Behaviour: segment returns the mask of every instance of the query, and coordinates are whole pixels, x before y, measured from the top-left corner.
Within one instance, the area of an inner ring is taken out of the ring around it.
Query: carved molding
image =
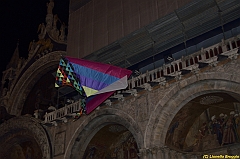
[[[92,138],[99,130],[110,122],[113,123],[117,123],[122,125],[128,129],[133,135],[137,143],[139,149],[143,146],[142,140],[143,142],[142,135],[142,134],[138,124],[125,112],[121,110],[109,108],[104,108],[106,109],[100,109],[97,111],[95,111],[87,116],[84,121],[82,121],[78,128],[77,127],[74,135],[72,135],[72,139],[69,141],[69,145],[72,145],[67,148],[64,158],[69,158],[73,159],[82,157],[89,142]]]
[[[56,51],[45,55],[32,64],[24,73],[17,83],[10,96],[10,98],[12,102],[11,107],[12,105],[10,114],[19,115],[20,115],[23,105],[29,93],[38,80],[40,78],[48,71],[52,70],[59,62],[60,57],[61,59],[61,55],[65,55],[67,53],[63,51]]]
[[[40,148],[44,159],[50,159],[51,157],[51,149],[49,141],[46,133],[44,129],[39,123],[39,121],[34,118],[25,117],[23,116],[19,116],[21,117],[16,117],[9,120],[0,125],[0,130],[1,128],[0,135],[0,147],[4,147],[8,145],[9,144],[14,144],[10,141],[19,135],[27,137],[35,138],[33,139],[36,141]],[[3,154],[4,154],[4,149],[1,149],[0,151],[0,155]],[[21,140],[20,138],[16,138],[16,140]]]

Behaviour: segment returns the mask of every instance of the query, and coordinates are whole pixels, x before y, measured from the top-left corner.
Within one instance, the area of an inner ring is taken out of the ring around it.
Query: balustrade
[[[122,99],[123,97],[118,95],[121,93],[129,93],[132,95],[136,95],[136,88],[141,87],[145,89],[150,90],[146,84],[152,82],[156,82],[162,85],[166,84],[167,77],[172,77],[178,80],[182,78],[180,77],[187,72],[191,72],[197,73],[200,66],[198,65],[206,64],[204,65],[216,66],[218,57],[218,55],[222,55],[228,58],[233,59],[237,58],[238,54],[238,49],[240,46],[240,39],[235,37],[234,37],[227,40],[223,40],[219,43],[207,48],[203,48],[198,52],[189,55],[181,58],[170,63],[162,66],[153,70],[147,72],[136,77],[132,77],[132,78],[128,80],[128,88],[125,90],[121,90],[114,93],[113,98],[115,95],[117,99]],[[71,104],[52,112],[45,115],[45,123],[51,122],[64,117],[75,112],[80,111],[81,107],[81,101],[76,102]],[[108,104],[111,105],[111,101],[107,100]]]
[[[176,72],[180,72],[183,70],[189,70],[194,71],[198,66],[199,68],[199,63],[205,63],[212,66],[216,66],[218,55],[225,55],[229,58],[233,59],[236,58],[238,49],[240,46],[240,39],[235,37],[234,37],[227,40],[223,40],[219,43],[207,48],[203,48],[198,52],[192,54],[188,56],[183,57],[168,64],[162,66],[153,70],[147,72],[136,77],[131,78],[133,79],[128,80],[128,85],[129,83],[128,89],[133,89],[133,88],[142,86],[145,83],[153,81],[157,81],[159,82],[160,77],[171,76],[176,76],[179,74]]]
[[[47,123],[58,120],[65,120],[65,118],[63,117],[70,116],[71,116],[77,112],[79,112],[81,109],[81,100],[80,100],[76,102],[65,106],[52,112],[45,114],[45,118],[44,122]]]

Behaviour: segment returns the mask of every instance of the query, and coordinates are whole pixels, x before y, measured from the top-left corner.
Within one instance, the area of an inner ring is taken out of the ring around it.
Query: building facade
[[[12,58],[3,75],[1,90],[0,158],[8,159],[17,158],[75,159],[79,158],[88,159],[94,158],[111,159],[172,159],[179,158],[183,159],[225,157],[240,157],[240,58],[239,54],[240,42],[240,2],[236,0],[198,0],[194,1],[184,0],[171,1],[155,0],[146,1],[140,0],[136,1],[120,0],[115,1],[101,0],[71,0],[69,8],[69,25],[67,31],[65,24],[61,22],[53,11],[55,1],[50,0],[47,6],[46,22],[39,25],[38,41],[31,41],[29,49],[29,55],[27,59],[20,58],[17,47]],[[81,106],[81,101],[77,96],[75,90],[69,87],[54,88],[55,76],[60,57],[64,55],[107,63],[132,70],[134,74],[128,79],[128,89],[117,91],[89,115],[83,114],[80,118],[76,118]]]

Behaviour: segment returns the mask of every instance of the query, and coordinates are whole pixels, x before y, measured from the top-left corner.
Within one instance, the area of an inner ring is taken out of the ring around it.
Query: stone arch
[[[141,149],[143,146],[143,139],[141,131],[139,127],[132,117],[120,110],[111,108],[107,108],[101,109],[100,107],[100,110],[97,110],[87,116],[80,126],[76,129],[75,133],[72,138],[67,147],[66,152],[64,158],[70,159],[81,158],[82,158],[87,147],[89,143],[93,137],[100,129],[109,124],[119,124],[125,127],[131,132],[137,143],[138,149]]]
[[[67,53],[64,51],[56,51],[47,54],[39,59],[35,62],[27,69],[19,80],[12,92],[10,98],[12,102],[11,105],[10,114],[19,115],[21,114],[21,111],[22,109],[27,96],[31,90],[38,80],[39,79],[48,71],[52,70],[53,68],[57,66],[62,55],[64,55]]]
[[[35,146],[37,145],[39,146],[42,157],[42,158],[49,159],[52,157],[51,154],[51,147],[48,136],[45,130],[42,126],[37,119],[23,116],[18,116],[20,117],[15,117],[7,121],[0,125],[0,130],[1,128],[0,135],[0,147],[2,147],[0,151],[0,158],[4,158],[7,152],[8,153],[9,153],[7,148],[12,146],[15,144],[20,143],[24,141],[30,141],[36,143]]]
[[[204,94],[217,92],[219,91],[229,93],[240,94],[240,82],[236,75],[229,76],[229,74],[225,73],[215,72],[210,73],[204,73],[197,76],[193,76],[180,82],[172,87],[160,101],[156,106],[155,109],[151,115],[148,124],[147,130],[144,136],[146,142],[144,144],[145,147],[155,147],[153,146],[163,147],[165,144],[165,140],[168,129],[171,122],[180,109],[188,102],[196,97]]]

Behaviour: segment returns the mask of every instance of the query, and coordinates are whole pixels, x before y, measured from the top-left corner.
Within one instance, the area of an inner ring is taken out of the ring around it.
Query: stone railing
[[[51,123],[55,125],[57,121],[60,121],[67,122],[67,118],[70,117],[76,116],[75,115],[76,113],[80,111],[81,107],[81,100],[80,100],[76,102],[65,106],[52,112],[45,114],[45,118],[44,123],[49,123],[53,122],[55,123]]]
[[[135,95],[139,89],[151,90],[152,86],[158,84],[165,85],[167,80],[172,79],[180,80],[181,76],[191,72],[196,73],[198,72],[200,68],[210,65],[211,66],[217,66],[219,56],[223,56],[225,58],[236,59],[238,55],[238,49],[240,46],[240,39],[234,36],[233,38],[226,40],[207,48],[203,49],[203,48],[198,52],[192,54],[188,56],[182,57],[181,59],[177,60],[153,70],[147,72],[136,77],[134,77],[128,80],[128,87],[126,90],[122,90],[115,92],[113,96],[109,99],[105,101],[105,104],[111,105],[111,99],[116,98],[114,99],[122,100],[125,94],[131,95]],[[80,110],[81,106],[79,100],[78,102],[71,104],[52,112],[45,115],[45,123],[49,123],[54,122],[60,120],[66,122],[66,117]]]
[[[175,78],[176,79],[180,79],[182,74],[183,75],[190,72],[195,72],[199,70],[201,68],[209,65],[211,66],[215,66],[217,65],[219,56],[223,56],[227,58],[234,59],[236,59],[238,54],[238,50],[240,46],[240,39],[237,37],[233,37],[233,38],[226,40],[207,48],[203,48],[198,52],[192,54],[188,56],[183,57],[168,64],[166,64],[160,67],[140,75],[129,80],[128,81],[128,89],[132,89],[138,87],[147,87],[146,83],[152,82],[156,82],[164,84],[165,83],[167,79]]]

